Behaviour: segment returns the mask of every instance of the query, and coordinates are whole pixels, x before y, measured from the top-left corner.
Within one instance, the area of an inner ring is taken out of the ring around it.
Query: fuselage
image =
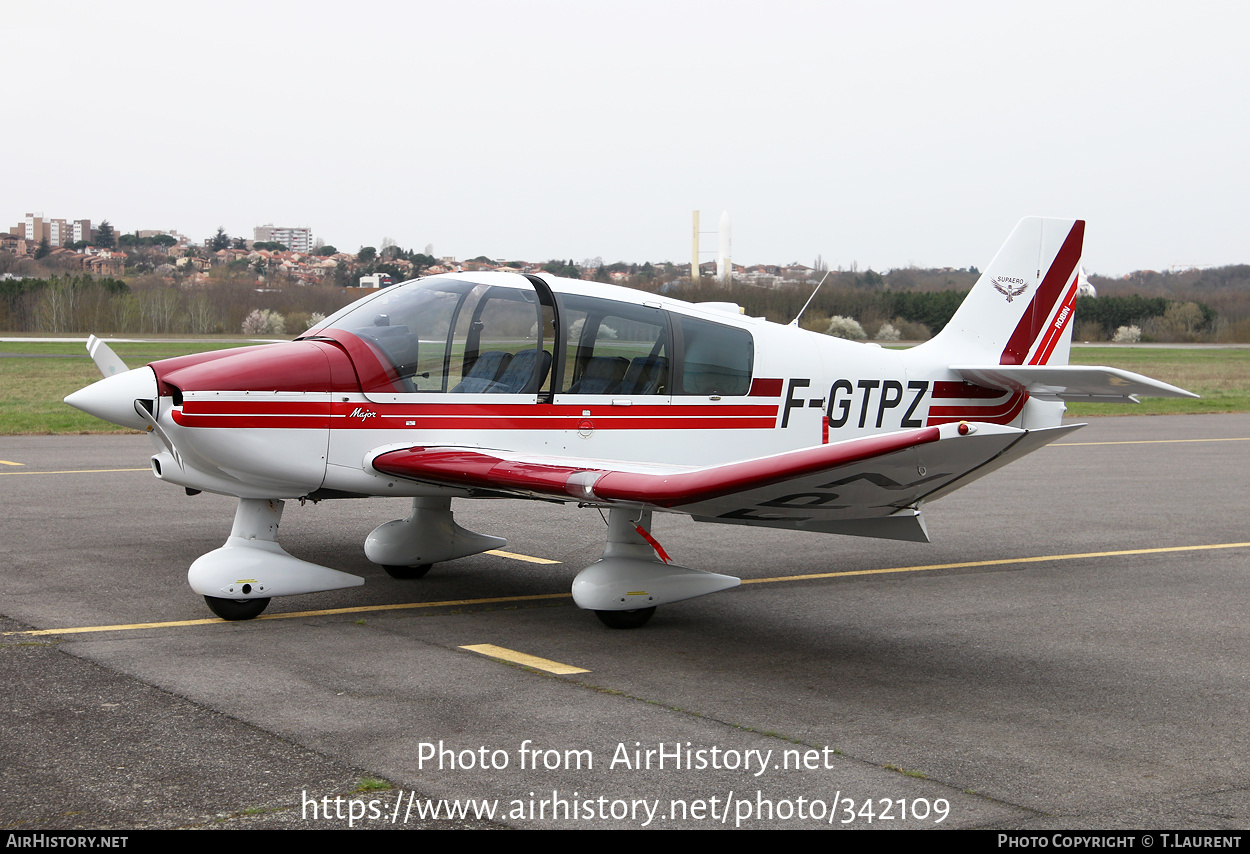
[[[644,472],[648,465],[711,466],[880,433],[963,420],[1034,427],[1058,424],[1063,405],[1031,400],[1025,392],[970,385],[922,347],[896,352],[744,316],[734,306],[691,304],[647,293],[586,282],[505,274],[434,276],[384,290],[354,303],[292,342],[160,361],[149,366],[157,379],[152,413],[159,450],[152,465],[159,477],[186,487],[246,497],[282,498],[333,494],[410,496],[461,493],[386,476],[370,468],[371,457],[397,447],[465,447],[617,464]]]

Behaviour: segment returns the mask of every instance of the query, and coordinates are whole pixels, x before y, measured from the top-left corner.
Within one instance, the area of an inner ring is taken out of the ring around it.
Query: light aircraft
[[[271,598],[361,585],[363,578],[295,558],[276,542],[285,500],[385,496],[412,498],[412,513],[374,529],[363,544],[367,557],[397,578],[419,578],[435,563],[502,547],[503,539],[466,530],[453,520],[452,499],[506,497],[551,500],[608,510],[604,556],[575,576],[573,600],[613,628],[639,627],[662,605],[737,586],[740,579],[673,564],[650,532],[653,511],[688,514],[698,521],[928,542],[922,506],[1082,426],[1061,424],[1065,401],[1196,395],[1125,370],[1067,365],[1084,230],[1080,220],[1028,218],[1019,223],[941,334],[918,346],[897,352],[744,316],[736,305],[689,303],[623,288],[541,275],[490,273],[436,275],[389,287],[355,302],[290,342],[178,357],[130,370],[94,335],[87,347],[106,378],[65,398],[67,403],[110,422],[149,432],[153,440],[152,472],[192,495],[204,490],[240,499],[226,544],[198,558],[187,572],[190,585],[219,616],[232,621],[258,616]]]

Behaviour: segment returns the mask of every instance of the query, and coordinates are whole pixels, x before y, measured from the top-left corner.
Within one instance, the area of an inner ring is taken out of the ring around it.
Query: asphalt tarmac
[[[1243,829],[1250,826],[1250,524],[1250,415],[1096,419],[1088,427],[926,508],[931,545],[710,525],[657,513],[654,533],[676,562],[743,577],[740,588],[665,607],[640,631],[609,630],[567,597],[572,577],[601,554],[605,527],[596,510],[517,501],[456,502],[457,521],[473,530],[508,537],[507,552],[556,564],[488,553],[440,565],[421,581],[396,581],[364,559],[361,544],[372,527],[407,513],[407,502],[377,499],[287,505],[280,540],[293,555],[366,577],[362,588],[275,600],[261,620],[218,622],[185,583],[186,567],[228,535],[234,501],[206,494],[193,497],[150,476],[148,439],[140,436],[2,437],[0,456],[6,535],[0,542],[0,718],[0,828],[496,827],[1169,828]],[[464,648],[483,643],[542,659],[522,664]],[[556,676],[543,659],[583,671]]]

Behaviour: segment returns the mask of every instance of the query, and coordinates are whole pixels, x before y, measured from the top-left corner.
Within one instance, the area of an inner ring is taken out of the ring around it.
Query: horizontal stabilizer
[[[1136,396],[1197,398],[1197,395],[1172,385],[1121,369],[1100,366],[1044,365],[952,365],[950,369],[960,374],[968,383],[1011,391],[1025,390],[1030,396],[1043,400],[1114,402],[1136,402]]]

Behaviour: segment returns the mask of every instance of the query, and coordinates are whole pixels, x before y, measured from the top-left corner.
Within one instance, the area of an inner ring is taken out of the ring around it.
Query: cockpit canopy
[[[551,401],[553,395],[692,395],[737,396],[748,394],[752,376],[753,340],[749,330],[667,311],[662,307],[581,294],[553,292],[544,280],[504,275],[486,282],[439,276],[396,286],[338,312],[304,336],[335,339],[352,356],[367,394],[485,394],[528,395]]]

